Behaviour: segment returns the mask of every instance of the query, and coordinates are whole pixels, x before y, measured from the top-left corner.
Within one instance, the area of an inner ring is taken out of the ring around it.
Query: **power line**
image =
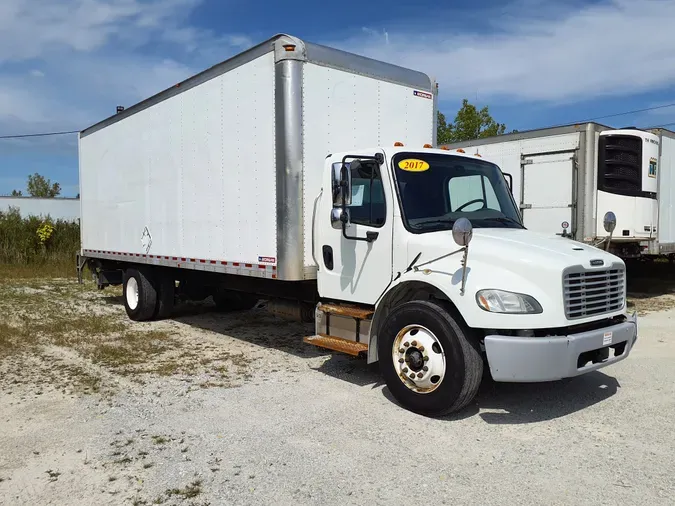
[[[79,130],[72,131],[68,131],[48,132],[42,133],[24,134],[8,135],[4,135],[0,136],[0,139],[14,139],[21,138],[42,137],[49,136],[66,135],[79,133]]]
[[[668,104],[646,108],[642,109],[611,114],[592,118],[580,121],[576,121],[572,123],[582,123],[589,122],[597,120],[621,116],[656,110],[675,106],[675,103]]]
[[[673,123],[669,123],[658,125],[651,128],[662,128],[671,126],[675,126],[675,122],[671,122]]]
[[[590,122],[598,120],[628,115],[662,109],[671,107],[675,107],[675,103],[669,103],[671,104],[666,104],[647,108],[610,114],[562,124],[554,126],[563,126],[569,124],[574,124]],[[50,136],[67,135],[79,133],[79,130],[74,130],[70,131],[61,131],[27,134],[5,135],[1,135],[0,139],[11,139],[26,138]],[[667,123],[658,127],[662,127],[675,125],[675,123]]]

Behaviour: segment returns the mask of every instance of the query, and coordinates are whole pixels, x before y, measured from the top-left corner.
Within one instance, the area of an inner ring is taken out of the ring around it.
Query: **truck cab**
[[[505,176],[497,165],[473,155],[441,149],[409,147],[398,145],[330,154],[325,160],[322,189],[315,202],[313,221],[313,255],[318,268],[317,283],[320,300],[316,310],[315,335],[305,339],[309,343],[354,354],[366,353],[370,364],[377,361],[394,398],[410,409],[427,415],[460,410],[474,398],[486,366],[495,382],[541,382],[573,377],[626,359],[637,338],[637,317],[626,313],[625,263],[619,258],[598,248],[559,237],[531,232],[525,228]]]

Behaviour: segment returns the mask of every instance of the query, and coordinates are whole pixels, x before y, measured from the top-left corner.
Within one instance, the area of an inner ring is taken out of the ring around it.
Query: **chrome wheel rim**
[[[428,329],[420,325],[413,324],[405,327],[397,334],[392,347],[392,359],[399,378],[405,386],[416,393],[425,394],[433,392],[442,384],[446,370],[446,363],[444,351],[438,338]]]

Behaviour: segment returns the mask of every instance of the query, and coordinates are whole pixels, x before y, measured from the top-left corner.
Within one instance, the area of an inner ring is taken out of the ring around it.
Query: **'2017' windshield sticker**
[[[400,169],[411,172],[420,172],[428,170],[430,168],[428,163],[422,160],[416,159],[405,159],[400,161],[399,161],[398,165]]]

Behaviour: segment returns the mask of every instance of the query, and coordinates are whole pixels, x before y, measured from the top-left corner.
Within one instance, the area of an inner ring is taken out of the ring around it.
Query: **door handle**
[[[322,248],[323,256],[323,260],[325,265],[328,270],[333,270],[334,266],[334,262],[333,251],[332,247],[328,245],[324,245]]]

